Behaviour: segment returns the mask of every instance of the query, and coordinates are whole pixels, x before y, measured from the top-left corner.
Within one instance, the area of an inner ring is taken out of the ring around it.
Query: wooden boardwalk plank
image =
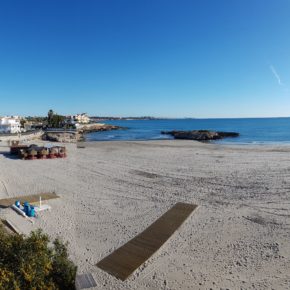
[[[58,194],[57,196],[54,192],[52,193],[44,193],[32,195],[20,196],[10,198],[0,199],[0,207],[4,208],[9,207],[13,204],[18,200],[22,203],[26,201],[30,203],[35,203],[39,202],[39,197],[41,196],[42,201],[52,199],[59,198]]]
[[[91,273],[87,273],[89,274],[85,274],[77,275],[76,278],[76,289],[78,290],[90,288],[98,286],[97,285]]]
[[[141,233],[109,255],[99,262],[97,264],[98,267],[112,275],[124,281],[138,268],[156,252],[172,235],[188,217],[197,206],[197,205],[182,203],[177,203],[151,225]]]

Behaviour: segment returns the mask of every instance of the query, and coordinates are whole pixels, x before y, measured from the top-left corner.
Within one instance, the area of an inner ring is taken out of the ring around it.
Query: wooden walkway
[[[26,201],[30,203],[35,203],[39,202],[40,195],[42,200],[42,201],[52,199],[59,198],[59,196],[54,193],[39,193],[41,194],[30,195],[13,197],[11,198],[0,199],[0,207],[4,208],[9,207],[13,204],[18,200],[22,203]]]
[[[89,274],[85,274],[77,275],[76,278],[76,283],[75,281],[76,290],[86,289],[96,287],[97,285],[91,273],[87,273]]]
[[[197,206],[197,205],[181,203],[177,203],[144,231],[106,257],[97,264],[98,267],[112,275],[124,281],[138,268],[156,252],[172,235],[189,216]]]

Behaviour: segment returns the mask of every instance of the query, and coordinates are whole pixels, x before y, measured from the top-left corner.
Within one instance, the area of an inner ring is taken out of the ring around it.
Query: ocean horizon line
[[[222,119],[285,119],[290,118],[290,114],[289,116],[275,116],[269,117],[265,116],[261,117],[158,117],[150,116],[146,117],[138,116],[133,117],[111,116],[96,116],[90,115],[89,114],[90,118],[107,119],[114,118],[122,120],[130,119],[147,120],[151,119],[154,120],[187,120],[185,119],[194,120],[203,120]]]

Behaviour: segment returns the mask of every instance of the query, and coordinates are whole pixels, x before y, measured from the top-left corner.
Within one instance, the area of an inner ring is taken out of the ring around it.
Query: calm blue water
[[[108,124],[116,125],[129,128],[126,130],[121,130],[91,133],[86,135],[86,140],[91,141],[129,140],[147,140],[172,139],[172,137],[165,135],[161,135],[159,131],[166,130],[189,130],[200,129],[224,131],[232,131],[240,133],[240,137],[234,138],[227,138],[221,141],[214,141],[221,143],[286,143],[290,143],[290,118],[245,118],[243,119],[181,119],[159,120],[131,120],[111,121],[105,122]]]

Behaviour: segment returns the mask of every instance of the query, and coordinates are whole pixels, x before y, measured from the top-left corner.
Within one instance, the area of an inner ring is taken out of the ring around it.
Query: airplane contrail
[[[283,84],[279,75],[274,67],[275,66],[270,65],[270,68],[273,74],[277,80],[279,85],[282,86]]]

